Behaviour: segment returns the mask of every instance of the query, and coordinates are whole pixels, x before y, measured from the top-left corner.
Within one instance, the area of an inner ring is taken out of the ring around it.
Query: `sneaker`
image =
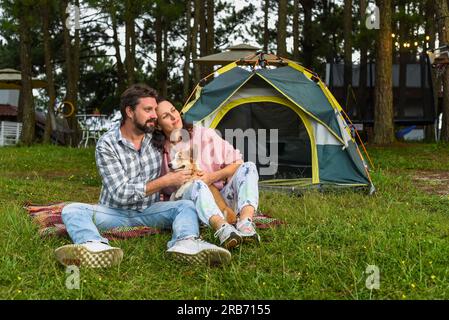
[[[191,238],[177,241],[172,247],[167,250],[167,253],[175,259],[179,261],[185,262],[193,264],[221,265],[228,264],[231,259],[231,253],[227,250],[223,248],[217,246],[204,241],[198,238]]]
[[[237,222],[236,228],[238,231],[244,242],[251,242],[253,241],[260,242],[260,237],[257,233],[255,227],[255,225],[252,220],[253,219],[247,218],[243,220]]]
[[[66,266],[73,265],[92,268],[111,267],[120,264],[123,257],[123,252],[120,248],[112,247],[104,243],[91,241],[81,244],[73,244],[60,247],[55,250],[56,259],[62,264]]]
[[[219,238],[220,242],[220,245],[225,247],[227,249],[231,249],[237,246],[242,243],[242,238],[239,234],[238,230],[237,230],[231,225],[227,223],[223,224],[221,228],[215,232],[214,236],[215,238]]]

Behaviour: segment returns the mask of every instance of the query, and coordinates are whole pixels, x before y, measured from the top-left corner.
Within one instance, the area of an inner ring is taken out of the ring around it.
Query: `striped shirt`
[[[119,124],[104,134],[97,142],[95,155],[97,167],[102,180],[102,185],[99,203],[112,208],[117,208],[131,210],[142,211],[153,203],[159,200],[159,192],[146,196],[146,183],[159,177],[161,169],[161,153],[152,146],[151,142],[152,134],[145,134],[140,150],[136,150],[133,144],[122,136]]]

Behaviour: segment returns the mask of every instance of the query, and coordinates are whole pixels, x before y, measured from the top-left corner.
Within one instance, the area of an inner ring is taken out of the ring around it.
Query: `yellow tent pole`
[[[196,91],[199,85],[200,84],[197,84],[194,89],[193,89],[191,93],[184,104],[181,110],[183,110],[187,104],[190,100],[193,95]]]
[[[359,140],[360,144],[361,144],[365,154],[367,157],[373,169],[375,169],[375,167],[371,159],[368,154],[364,144],[357,131],[356,129],[355,132]],[[352,122],[349,117],[343,109],[341,109],[346,118],[352,126],[354,126]]]
[[[222,74],[237,66],[236,62],[239,60],[235,60],[237,61],[232,62],[221,68],[216,71],[213,72],[208,75],[200,80],[200,81],[195,87],[192,91],[188,98],[185,102],[181,110],[181,112],[186,112],[189,110],[185,110],[185,109],[189,102],[192,97],[198,88],[201,82],[201,81],[205,80],[216,73],[217,72],[218,74]]]

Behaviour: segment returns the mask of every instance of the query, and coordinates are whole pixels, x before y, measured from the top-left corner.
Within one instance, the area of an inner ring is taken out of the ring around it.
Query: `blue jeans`
[[[234,210],[239,215],[243,207],[250,205],[257,211],[259,198],[258,187],[258,181],[259,177],[255,164],[251,162],[244,162],[237,170],[220,192],[228,206]],[[200,221],[210,227],[209,220],[213,215],[218,215],[224,218],[222,213],[216,204],[212,194],[207,185],[202,180],[195,180],[189,188],[183,193],[183,199],[190,200],[194,202]]]
[[[108,240],[100,235],[99,230],[106,230],[117,227],[124,227],[147,226],[162,229],[173,229],[172,239],[167,244],[169,249],[176,241],[191,237],[199,237],[199,222],[193,201],[183,200],[177,201],[156,202],[141,212],[107,207],[102,205],[93,205],[81,203],[73,203],[64,207],[62,211],[62,219],[71,238],[75,244],[79,244],[89,241],[100,241],[108,243]]]

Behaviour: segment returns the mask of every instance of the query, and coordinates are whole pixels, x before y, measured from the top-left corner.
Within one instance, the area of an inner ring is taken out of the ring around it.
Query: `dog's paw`
[[[235,213],[232,209],[228,208],[226,209],[224,209],[223,212],[225,219],[229,224],[235,224],[237,221],[237,217]]]

